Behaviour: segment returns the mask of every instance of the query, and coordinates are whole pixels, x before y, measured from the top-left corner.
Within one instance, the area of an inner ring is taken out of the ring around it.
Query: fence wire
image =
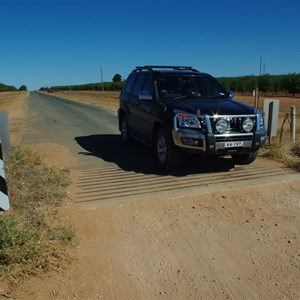
[[[289,118],[291,115],[291,113],[286,113],[286,114],[281,127],[280,134],[279,142],[281,145],[283,133],[285,122],[286,124],[286,120],[289,124],[290,132],[291,135],[291,128],[292,122],[290,118]],[[295,114],[295,117],[300,117],[300,114]]]

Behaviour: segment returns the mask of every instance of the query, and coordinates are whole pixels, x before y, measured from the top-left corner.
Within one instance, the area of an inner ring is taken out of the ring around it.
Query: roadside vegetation
[[[300,171],[300,142],[299,140],[294,144],[293,144],[289,142],[282,143],[276,142],[271,145],[266,145],[261,151],[261,156],[270,159],[278,161],[283,163],[288,167],[292,168],[298,171]]]
[[[0,83],[0,92],[13,91],[17,91],[17,88],[14,86],[7,85],[2,83]]]
[[[76,242],[76,236],[73,228],[64,224],[58,213],[58,209],[61,204],[63,199],[67,196],[66,188],[70,183],[67,171],[45,166],[42,161],[41,156],[27,148],[18,146],[12,149],[11,156],[5,160],[5,165],[8,182],[11,208],[9,212],[0,212],[0,280],[7,279],[13,282],[19,282],[29,276],[40,276],[51,270],[57,270],[65,267],[71,260],[70,249]]]
[[[232,90],[238,93],[244,94],[245,93],[252,93],[257,87],[261,94],[269,94],[282,95],[286,96],[288,95],[295,96],[300,93],[300,73],[290,73],[292,74],[278,75],[273,75],[265,74],[261,76],[253,76],[255,75],[236,77],[223,77],[217,78],[224,88],[228,90]]]
[[[27,91],[27,87],[24,85],[23,85],[18,89],[14,86],[8,85],[1,83],[0,84],[0,92],[18,91]]]
[[[39,92],[40,91],[45,91],[50,93],[58,91],[102,91],[102,87],[104,91],[119,91],[123,88],[124,82],[104,82],[102,86],[102,83],[94,83],[78,85],[58,86],[44,87],[40,88]]]

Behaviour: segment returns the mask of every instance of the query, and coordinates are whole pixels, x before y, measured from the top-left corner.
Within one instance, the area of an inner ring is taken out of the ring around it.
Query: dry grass
[[[0,92],[0,109],[2,104],[9,102],[13,100],[21,100],[25,98],[23,97],[28,95],[28,92],[20,91],[17,91],[13,92]]]
[[[8,112],[10,131],[10,139],[13,144],[19,144],[22,139],[22,135],[24,134],[28,115],[28,102],[29,96],[28,92],[0,92],[0,111],[4,111]]]
[[[66,188],[69,183],[68,172],[44,166],[40,156],[28,148],[17,147],[13,149],[10,159],[6,159],[6,169],[10,194],[11,210],[7,213],[0,213],[0,278],[18,282],[31,275],[42,275],[50,270],[63,268],[66,262],[70,262],[70,256],[67,248],[73,245],[75,238],[75,232],[71,227],[64,225],[58,214],[58,208],[62,201],[66,196]]]
[[[80,102],[90,104],[96,106],[105,108],[113,111],[116,112],[119,106],[119,92],[107,91],[104,92],[100,91],[55,91],[53,94],[60,97],[73,100],[76,100]]]
[[[261,156],[264,157],[278,161],[282,162],[287,166],[296,170],[300,171],[300,144],[299,140],[296,144],[292,144],[289,142],[284,143],[280,144],[279,143],[275,143],[270,146],[266,146],[262,151],[262,152]]]

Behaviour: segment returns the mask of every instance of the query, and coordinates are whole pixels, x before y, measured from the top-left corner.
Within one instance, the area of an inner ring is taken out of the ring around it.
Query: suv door
[[[134,119],[134,115],[132,115],[132,110],[134,110],[134,103],[132,103],[132,92],[137,73],[131,73],[126,81],[125,87],[120,95],[120,105],[125,109],[126,113],[126,120],[131,133],[134,135],[136,134],[135,132],[135,128],[134,123],[135,125]]]
[[[152,134],[152,129],[154,117],[154,112],[153,91],[153,87],[152,74],[149,72],[146,76],[142,90],[141,89],[138,93],[138,97],[142,91],[145,96],[145,92],[147,92],[146,94],[152,98],[148,99],[142,96],[139,100],[139,104],[137,112],[137,117],[140,121],[138,130],[140,131],[140,134],[145,143],[150,144],[151,144]]]
[[[152,96],[153,94],[152,77],[150,73],[146,73],[138,73],[130,96],[130,105],[129,103],[131,114],[131,131],[135,134],[137,138],[148,144],[151,142],[151,136],[153,116],[153,100],[148,100],[140,99],[139,96],[140,92],[147,90]]]

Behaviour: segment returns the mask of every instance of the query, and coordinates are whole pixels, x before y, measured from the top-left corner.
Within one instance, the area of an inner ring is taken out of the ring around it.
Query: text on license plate
[[[233,142],[225,142],[224,147],[227,148],[242,147],[244,147],[244,141],[235,141]]]

